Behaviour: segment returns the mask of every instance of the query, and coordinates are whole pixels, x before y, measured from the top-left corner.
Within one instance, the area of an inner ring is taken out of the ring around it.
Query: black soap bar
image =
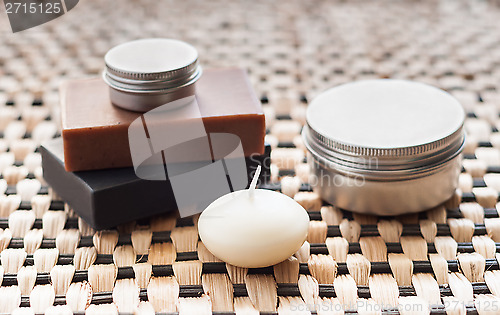
[[[168,180],[155,181],[142,179],[137,177],[133,168],[122,168],[88,171],[66,172],[64,162],[63,143],[62,139],[58,138],[45,143],[40,148],[44,178],[57,194],[63,198],[70,206],[80,216],[92,227],[98,230],[110,228],[131,221],[159,214],[178,210],[170,183]],[[246,158],[247,171],[249,183],[259,163],[262,167],[260,182],[266,182],[270,177],[270,145],[266,144],[263,155],[256,155]]]

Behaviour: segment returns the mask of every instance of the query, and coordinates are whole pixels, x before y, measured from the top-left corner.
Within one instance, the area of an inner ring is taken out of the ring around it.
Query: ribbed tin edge
[[[446,164],[446,162],[460,154],[463,148],[465,140],[465,136],[462,127],[449,136],[431,143],[418,147],[378,149],[379,148],[363,148],[358,146],[359,150],[341,150],[347,146],[330,147],[324,146],[322,141],[318,141],[317,133],[307,124],[302,132],[302,136],[307,149],[318,159],[322,160],[333,168],[340,170],[345,174],[368,175],[373,178],[378,178],[382,180],[388,179],[392,177],[405,178],[410,178],[416,176],[421,176],[427,174],[439,165]]]
[[[124,71],[113,67],[106,63],[105,67],[107,72],[115,77],[117,80],[124,79],[125,82],[130,80],[137,81],[169,81],[176,80],[183,77],[189,77],[193,72],[197,71],[198,65],[198,59],[196,59],[191,63],[183,67],[176,69],[167,71],[150,73],[144,73]]]
[[[197,65],[196,71],[193,72],[188,76],[172,81],[154,81],[143,83],[145,82],[135,82],[131,80],[125,82],[123,81],[117,80],[116,76],[112,75],[105,70],[102,75],[104,81],[111,87],[117,90],[124,92],[142,94],[157,94],[170,93],[195,83],[201,76],[203,72],[201,67]]]
[[[463,124],[453,133],[448,136],[438,140],[420,145],[406,147],[390,148],[375,148],[365,147],[344,143],[327,137],[317,132],[308,123],[307,125],[311,139],[317,144],[327,150],[353,156],[374,157],[392,157],[399,158],[412,157],[412,158],[435,152],[447,147],[457,144],[463,137]]]

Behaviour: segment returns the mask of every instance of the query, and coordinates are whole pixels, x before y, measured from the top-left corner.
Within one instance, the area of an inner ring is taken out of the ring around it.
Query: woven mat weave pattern
[[[418,1],[228,1],[160,1],[146,0],[108,1],[86,0],[61,18],[31,30],[12,35],[5,17],[0,25],[1,38],[0,53],[0,193],[0,313],[33,314],[114,314],[118,313],[241,314],[347,314],[500,314],[500,221],[497,203],[500,190],[500,6],[493,1],[436,0]],[[211,255],[197,237],[197,218],[178,219],[168,215],[126,224],[110,231],[93,232],[44,182],[36,147],[41,141],[60,135],[58,85],[62,80],[100,75],[106,50],[119,43],[144,37],[171,37],[186,40],[198,48],[204,67],[246,67],[264,106],[268,131],[266,139],[272,146],[272,182],[268,186],[294,198],[308,210],[311,220],[308,240],[298,253],[285,262],[269,268],[245,269],[227,265]],[[353,80],[390,77],[417,80],[443,88],[458,98],[469,114],[465,126],[468,134],[459,189],[447,203],[419,214],[386,218],[355,214],[323,203],[308,185],[309,174],[300,134],[308,101],[324,89]]]

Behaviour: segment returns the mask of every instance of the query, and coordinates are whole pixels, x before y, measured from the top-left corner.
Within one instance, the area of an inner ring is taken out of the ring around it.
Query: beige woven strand
[[[433,278],[431,274],[423,273],[418,273],[413,275],[412,279],[412,283],[415,289],[415,291],[418,297],[424,300],[431,305],[436,305],[441,304],[440,296],[440,292],[438,282]]]
[[[118,268],[113,264],[109,264],[105,265],[104,264],[100,265],[93,265],[88,268],[88,280],[91,285],[92,289],[94,293],[112,291],[114,286],[117,274]]]
[[[437,254],[430,254],[429,257],[430,262],[436,279],[439,285],[448,284],[448,264],[445,258]]]
[[[447,236],[441,236],[435,238],[435,242],[434,243],[437,253],[445,259],[448,260],[452,260],[456,259],[458,246],[457,241],[451,237]]]
[[[446,296],[442,298],[443,301],[445,306],[445,310],[447,315],[465,315],[466,313],[466,305],[461,301],[457,298],[453,296]]]
[[[49,284],[45,285],[36,285],[31,292],[29,296],[30,306],[35,313],[41,313],[45,311],[49,307],[53,305],[55,298],[55,292],[53,287]]]
[[[201,279],[203,287],[203,291],[211,298],[212,311],[217,312],[234,312],[233,301],[233,287],[228,275],[226,274],[203,274]]]
[[[74,254],[77,248],[80,241],[80,232],[76,229],[65,229],[59,233],[56,238],[56,247],[59,251],[60,254]]]
[[[132,313],[136,310],[139,305],[139,294],[140,290],[138,285],[135,279],[127,278],[129,279],[123,279],[117,280],[112,293],[113,303],[117,306],[119,313]]]
[[[11,213],[12,213],[19,208],[21,202],[21,198],[17,195],[0,195],[0,217],[9,217]],[[5,170],[3,173],[5,177]],[[7,182],[9,182],[9,179],[7,179]],[[12,183],[10,184],[14,184],[16,183]]]
[[[348,242],[358,242],[360,239],[361,228],[360,224],[354,221],[350,221],[346,219],[343,219],[339,226],[340,231],[343,238],[347,239]]]
[[[66,302],[69,307],[75,312],[80,312],[84,311],[90,304],[92,297],[92,289],[89,282],[77,282],[71,284],[68,289],[66,293]]]
[[[500,218],[493,218],[489,219],[485,219],[484,222],[487,232],[489,237],[496,242],[500,242]]]
[[[496,249],[496,245],[494,241],[489,237],[485,235],[482,235],[478,236],[473,236],[472,241],[473,246],[475,251],[481,255],[486,259],[491,259],[495,258]]]
[[[455,191],[455,192],[449,200],[444,203],[445,208],[448,209],[456,209],[459,205],[461,201],[462,197],[462,192],[461,190],[457,188]]]
[[[327,236],[327,223],[324,221],[310,221],[309,226],[307,241],[310,243],[325,243]]]
[[[72,310],[71,309],[68,305],[57,305],[55,306],[49,306],[45,311],[44,315],[69,315],[73,314]]]
[[[98,254],[112,254],[118,242],[119,233],[115,230],[111,230],[109,231],[99,231],[94,234],[93,239],[93,243],[96,249]]]
[[[4,229],[6,230],[0,229],[0,252],[1,252],[6,248],[8,247],[12,238],[12,234],[9,229]]]
[[[348,241],[344,238],[340,237],[328,237],[325,242],[329,253],[333,258],[336,262],[346,262],[349,249],[349,245]]]
[[[490,187],[473,187],[472,191],[479,205],[485,208],[493,208],[497,202],[498,196],[498,192],[492,188]],[[482,217],[484,217],[484,211],[481,212],[483,213]]]
[[[136,260],[136,254],[133,247],[130,245],[124,245],[116,247],[113,253],[113,260],[114,264],[118,267],[123,267],[130,266],[134,265],[134,264]]]
[[[50,274],[51,282],[53,286],[56,295],[65,295],[73,279],[75,272],[75,267],[72,265],[56,265],[51,269]]]
[[[392,242],[399,242],[400,237],[402,233],[403,227],[403,226],[399,221],[393,220],[380,220],[377,224],[377,228],[382,239],[387,243]]]
[[[4,268],[5,273],[12,273],[16,274],[23,265],[26,259],[27,253],[22,249],[15,249],[9,248],[4,250],[0,254],[0,258],[1,264]]]
[[[76,270],[85,270],[89,268],[95,261],[97,258],[97,250],[93,247],[81,247],[76,249],[74,257],[73,262],[75,266]]]
[[[148,301],[154,306],[155,312],[160,313],[177,312],[177,305],[179,297],[179,292],[180,290],[179,285],[175,277],[152,277],[148,285],[147,290]]]
[[[197,298],[179,298],[179,302],[178,307],[179,315],[189,315],[193,314],[206,315],[212,315],[211,308],[212,310],[210,298],[206,295],[202,295],[201,297]]]
[[[387,261],[387,248],[385,243],[383,239],[379,237],[361,237],[359,241],[362,253],[370,262],[383,262]]]
[[[153,306],[150,302],[146,301],[141,301],[134,314],[135,315],[155,315],[155,311]]]
[[[85,315],[118,315],[118,310],[115,304],[91,304],[87,309],[85,313]]]
[[[481,315],[494,315],[498,314],[499,310],[500,298],[497,296],[490,294],[477,294],[475,301],[474,299],[474,304],[478,314]]]
[[[19,210],[13,212],[9,217],[8,222],[9,226],[9,230],[11,231],[13,237],[23,238],[26,234],[32,227],[35,221],[36,217],[34,211],[23,210]]]
[[[136,230],[132,231],[131,236],[131,240],[134,251],[139,255],[144,255],[148,254],[148,251],[151,245],[152,235],[152,231],[149,229],[143,229],[139,230]]]
[[[248,274],[245,279],[245,282],[248,294],[249,297],[256,309],[262,312],[275,312],[277,305],[277,288],[276,283],[273,277],[268,275]]]
[[[20,306],[21,302],[21,292],[17,286],[0,286],[0,313],[11,313],[15,309]]]
[[[80,233],[82,237],[85,236],[93,236],[95,232],[83,219],[79,217],[78,220],[78,228]]]
[[[484,209],[478,203],[474,203],[470,202],[468,203],[461,203],[459,207],[460,210],[464,217],[465,218],[470,220],[475,223],[482,223],[484,220]]]
[[[253,305],[249,297],[235,297],[234,300],[234,306],[235,314],[238,315],[259,315],[260,313]]]
[[[420,228],[420,230],[423,237],[427,243],[434,243],[435,238],[437,235],[437,226],[436,222],[429,220],[422,220],[419,222]]]
[[[397,306],[398,302],[399,294],[398,286],[395,280],[392,275],[386,274],[374,274],[369,276],[369,285],[370,293],[374,301],[385,306]]]
[[[278,169],[288,169],[293,170],[296,165],[302,162],[305,156],[303,150],[295,148],[275,148],[271,153],[271,162],[277,165]]]
[[[165,215],[162,215],[154,217],[150,219],[150,225],[152,232],[171,231],[175,228],[176,222],[176,216],[169,214]]]
[[[297,283],[299,276],[299,271],[300,265],[298,259],[293,256],[278,264],[273,266],[274,275],[277,283]]]
[[[22,295],[29,295],[34,287],[36,282],[37,272],[35,266],[24,266],[17,272],[17,276],[16,276],[18,284],[18,287]]]
[[[23,241],[23,245],[24,249],[28,254],[32,254],[36,252],[35,251],[39,249],[43,240],[43,231],[38,229],[33,229],[29,231],[28,231],[25,236]]]
[[[177,252],[191,252],[196,251],[197,246],[198,242],[198,232],[195,226],[189,226],[187,227],[179,227],[173,229],[170,236],[172,240]]]
[[[316,311],[318,315],[343,315],[344,313],[344,308],[356,309],[354,307],[345,307],[347,306],[341,304],[337,298],[331,298],[325,297],[323,298],[318,300],[318,305]]]
[[[177,255],[173,244],[168,242],[169,243],[158,243],[152,244],[149,250],[148,261],[153,265],[165,265],[172,264],[176,259]]]
[[[325,255],[319,254],[321,255],[313,255],[309,258],[308,263],[309,270],[312,276],[317,280],[319,284],[333,284],[337,271],[337,264],[330,255]]]
[[[448,219],[448,224],[450,228],[451,233],[456,242],[471,242],[475,227],[474,222],[468,219],[462,218],[464,219]]]
[[[409,297],[399,297],[398,302],[398,309],[400,315],[426,315],[430,314],[429,303],[423,299],[419,297],[407,296]]]
[[[148,262],[144,263],[140,263],[132,265],[134,271],[135,277],[136,280],[138,285],[141,289],[146,288],[147,288],[152,274],[152,265]]]
[[[405,255],[412,261],[416,260],[418,261],[427,260],[427,243],[422,237],[418,236],[402,236],[400,242],[401,240],[401,246]]]
[[[42,220],[42,224],[43,236],[49,238],[56,238],[59,233],[63,230],[66,222],[66,213],[62,211],[53,211],[49,210],[43,215]]]
[[[357,309],[356,309],[358,314],[361,315],[380,315],[382,314],[381,309],[381,305],[376,300],[372,299],[363,299],[359,298],[356,304]]]
[[[38,273],[49,272],[56,265],[59,255],[59,251],[55,248],[41,249],[37,249],[33,255],[34,264],[36,268]]]
[[[468,304],[473,300],[473,288],[471,284],[468,280],[463,274],[459,273],[450,273],[448,277],[449,286],[455,298],[456,298],[463,303]]]
[[[300,275],[298,282],[299,291],[302,297],[302,299],[307,303],[305,304],[311,305],[315,304],[317,300],[319,297],[319,286],[318,282],[315,278],[310,275]]]
[[[396,281],[399,286],[406,286],[411,285],[411,282],[413,274],[413,264],[411,259],[404,254],[398,254],[390,253],[388,256],[388,261],[394,277]]]
[[[202,262],[197,260],[195,261],[184,261],[174,262],[172,266],[174,274],[180,286],[181,285],[201,285]]]
[[[355,281],[351,275],[341,275],[336,277],[334,283],[334,289],[336,293],[338,300],[341,305],[355,305],[358,298],[357,286]]]
[[[299,261],[301,263],[307,263],[310,257],[310,246],[309,242],[305,241],[301,247],[294,255]]]
[[[294,200],[300,204],[305,210],[310,211],[320,211],[322,205],[322,201],[318,194],[313,192],[299,192],[294,195]]]
[[[322,206],[320,210],[321,216],[323,221],[327,222],[328,225],[340,225],[343,219],[343,215],[341,211],[337,208],[333,206]]]
[[[47,195],[36,195],[32,197],[31,202],[32,209],[34,212],[36,216],[36,218],[42,218],[43,216],[49,209],[51,201],[51,197]]]
[[[442,205],[440,205],[426,212],[427,216],[428,219],[438,224],[441,224],[446,223],[446,219],[447,217],[446,212],[446,208]]]
[[[299,191],[302,183],[301,182],[300,178],[296,177],[286,176],[281,179],[281,192],[286,195],[293,198]],[[271,152],[272,156],[276,150],[280,150],[281,149],[277,149]],[[295,165],[294,163],[292,166]]]
[[[307,315],[312,314],[307,310],[307,306],[305,302],[299,297],[285,297],[281,296],[277,299],[279,299],[278,314],[281,315],[292,315],[296,314],[301,315]]]
[[[497,296],[500,296],[500,271],[498,270],[495,270],[491,271],[486,271],[484,275],[486,285],[487,285],[491,293]]]
[[[231,265],[226,263],[226,267],[230,279],[233,284],[244,284],[245,282],[246,277],[248,273],[248,268],[239,267]]]
[[[302,183],[308,183],[311,179],[311,170],[309,164],[305,163],[300,163],[296,165],[294,169],[296,176],[300,179]],[[293,142],[297,141],[295,137]],[[299,139],[303,140],[301,138],[301,137]],[[320,203],[320,207],[321,209],[321,205]]]
[[[371,269],[371,265],[369,260],[364,256],[360,254],[351,254],[347,256],[347,267],[350,274],[355,281],[357,285],[368,285],[368,279],[370,275]]]
[[[481,282],[484,280],[483,276],[485,269],[485,258],[477,253],[460,253],[457,258],[459,262],[461,270],[466,277],[470,282]]]

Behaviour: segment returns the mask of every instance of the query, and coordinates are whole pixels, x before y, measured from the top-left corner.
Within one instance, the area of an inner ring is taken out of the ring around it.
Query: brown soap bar
[[[132,166],[132,162],[128,137],[128,128],[133,121],[142,115],[139,113],[127,111],[112,105],[109,98],[108,87],[101,78],[67,81],[61,87],[62,119],[62,135],[64,143],[64,149],[65,167],[67,171],[76,171],[126,167]],[[207,133],[231,133],[236,135],[240,138],[245,156],[249,157],[254,154],[260,155],[264,153],[265,120],[261,105],[250,84],[246,72],[240,68],[205,70],[196,87],[196,97],[205,128]],[[187,157],[188,160],[196,157]]]

